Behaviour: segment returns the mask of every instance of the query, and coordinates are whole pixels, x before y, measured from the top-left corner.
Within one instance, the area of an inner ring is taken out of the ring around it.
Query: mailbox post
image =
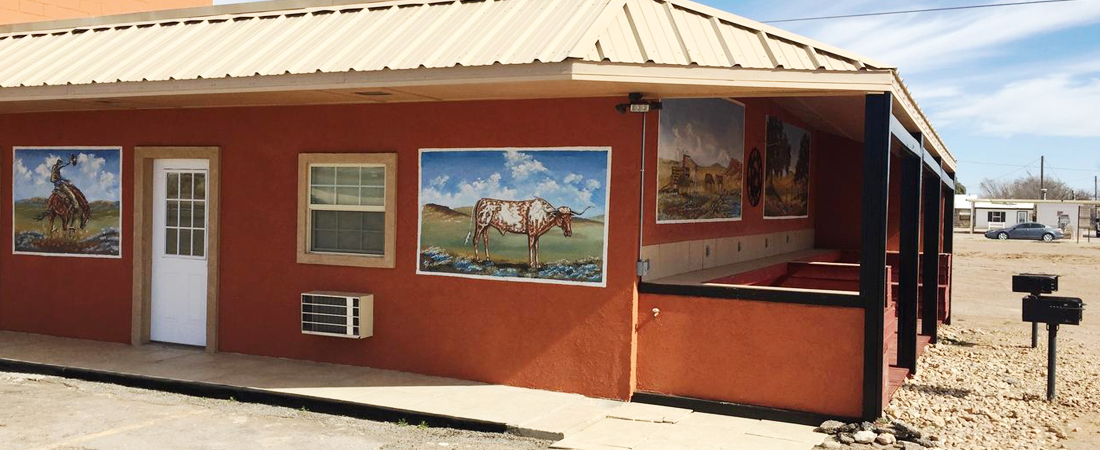
[[[1033,324],[1032,345],[1036,346],[1036,329],[1039,322],[1047,323],[1048,332],[1048,363],[1047,400],[1054,400],[1056,392],[1056,347],[1057,333],[1060,325],[1079,325],[1083,314],[1084,304],[1080,298],[1045,296],[1058,290],[1058,276],[1043,274],[1021,274],[1013,276],[1013,291],[1030,293],[1022,300],[1022,314],[1023,320]]]

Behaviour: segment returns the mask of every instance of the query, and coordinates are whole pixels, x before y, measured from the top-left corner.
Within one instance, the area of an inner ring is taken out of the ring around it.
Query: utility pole
[[[1045,156],[1041,156],[1040,179],[1040,192],[1042,201],[1047,199],[1047,191],[1045,187]]]

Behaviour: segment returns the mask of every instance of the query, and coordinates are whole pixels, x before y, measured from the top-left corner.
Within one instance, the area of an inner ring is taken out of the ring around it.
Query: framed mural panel
[[[581,148],[518,148],[420,149],[419,186],[418,274],[492,279],[510,281],[606,286],[606,267],[611,151],[610,147],[585,147]]]
[[[766,132],[764,204],[764,219],[800,218],[808,217],[809,205],[809,185],[811,140],[809,131],[784,122],[773,116],[767,116]]]
[[[741,220],[742,214],[745,107],[741,104],[728,99],[712,98],[696,99],[662,99],[659,133],[657,177],[657,223],[685,223]]]
[[[121,258],[122,176],[122,147],[14,147],[12,183],[13,203],[13,249],[15,254],[82,257]]]

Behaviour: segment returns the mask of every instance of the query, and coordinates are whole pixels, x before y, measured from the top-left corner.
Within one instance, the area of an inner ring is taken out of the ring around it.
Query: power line
[[[958,160],[958,162],[981,165],[983,165],[1013,167],[1020,167],[1020,164],[990,162],[967,160]],[[1073,171],[1093,173],[1100,173],[1100,168],[1096,169],[1069,168],[1061,167],[1054,167],[1048,165],[1047,168],[1065,171]]]
[[[920,13],[953,11],[986,8],[1054,3],[1060,3],[1076,1],[1079,0],[1033,0],[1028,1],[960,6],[906,10],[840,15],[797,18],[769,20],[762,23],[779,23],[824,20],[854,18],[878,16],[897,15]]]

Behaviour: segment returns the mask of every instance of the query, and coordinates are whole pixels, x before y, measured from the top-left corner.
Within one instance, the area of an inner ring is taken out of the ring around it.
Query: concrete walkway
[[[111,380],[112,375],[146,382],[153,386],[168,385],[198,386],[195,392],[216,392],[267,393],[283,398],[374,408],[394,414],[408,413],[414,417],[450,419],[460,424],[479,424],[473,428],[506,430],[514,434],[556,441],[551,448],[595,450],[650,449],[806,450],[821,442],[824,436],[813,432],[810,426],[699,413],[684,409],[590,398],[581,395],[488,384],[379,369],[227,353],[207,354],[203,350],[161,345],[134,346],[0,331],[0,367],[58,372],[64,375],[66,370],[82,373],[84,378]]]

